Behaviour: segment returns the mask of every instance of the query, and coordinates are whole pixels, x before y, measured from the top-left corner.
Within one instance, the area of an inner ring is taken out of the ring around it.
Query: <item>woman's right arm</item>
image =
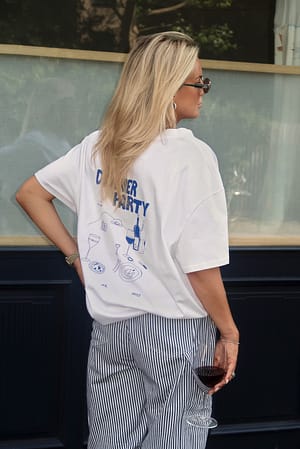
[[[78,248],[74,239],[64,225],[57,212],[53,203],[55,197],[45,190],[37,180],[35,176],[32,176],[21,186],[16,195],[16,200],[47,238],[51,241],[67,256],[78,252]],[[74,263],[74,266],[83,284],[83,275],[80,260],[78,257]]]

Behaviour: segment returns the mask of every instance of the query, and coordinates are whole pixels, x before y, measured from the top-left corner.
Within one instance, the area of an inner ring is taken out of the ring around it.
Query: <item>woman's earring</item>
[[[173,109],[176,110],[177,106],[175,102],[173,102]]]

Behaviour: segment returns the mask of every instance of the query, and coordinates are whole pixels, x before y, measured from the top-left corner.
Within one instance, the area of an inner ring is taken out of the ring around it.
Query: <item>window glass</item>
[[[300,109],[300,93],[299,89],[300,75],[296,75],[219,71],[208,71],[204,74],[210,76],[213,81],[211,92],[205,96],[200,118],[188,124],[194,131],[197,136],[207,141],[216,151],[225,185],[229,212],[229,227],[232,241],[256,241],[267,244],[272,237],[296,237],[300,235],[300,204],[298,194],[300,190],[300,178],[297,171],[300,161],[299,145],[300,137]]]
[[[298,174],[300,154],[298,150],[300,138],[299,118],[299,75],[281,75],[277,74],[214,70],[204,70],[204,74],[212,79],[213,85],[209,94],[205,96],[200,118],[180,124],[191,128],[196,136],[207,142],[216,152],[225,186],[228,204],[230,235],[233,242],[262,237],[261,244],[267,237],[266,243],[281,236],[294,238],[300,235],[300,204],[298,196],[300,189],[300,178]],[[97,128],[114,89],[121,70],[121,63],[1,55],[0,90],[0,109],[2,119],[0,125],[0,236],[35,236],[39,234],[14,201],[14,194],[20,184],[40,167],[63,154],[82,139],[88,133]],[[71,231],[75,232],[74,216],[62,207],[64,220]]]
[[[86,134],[99,126],[100,119],[113,91],[122,66],[116,63],[96,62],[86,62],[69,60],[0,55],[1,64],[0,81],[0,110],[2,119],[0,125],[0,236],[23,235],[38,235],[37,231],[19,208],[14,199],[15,192],[24,180],[33,174],[36,170],[62,155],[79,142]],[[63,216],[68,228],[74,232],[74,216],[63,207]]]

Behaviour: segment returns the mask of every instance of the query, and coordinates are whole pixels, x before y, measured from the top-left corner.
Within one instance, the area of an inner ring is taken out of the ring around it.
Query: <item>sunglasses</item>
[[[204,93],[206,94],[210,90],[212,83],[210,79],[208,78],[204,78],[206,79],[201,79],[201,82],[197,83],[184,83],[183,86],[190,86],[199,89],[203,89]]]

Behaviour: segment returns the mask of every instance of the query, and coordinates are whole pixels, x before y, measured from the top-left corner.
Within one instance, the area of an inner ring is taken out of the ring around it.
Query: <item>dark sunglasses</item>
[[[204,78],[206,79],[201,79],[201,82],[197,83],[184,83],[183,86],[190,86],[199,89],[203,89],[204,93],[206,94],[210,90],[212,83],[210,79],[208,78]]]

